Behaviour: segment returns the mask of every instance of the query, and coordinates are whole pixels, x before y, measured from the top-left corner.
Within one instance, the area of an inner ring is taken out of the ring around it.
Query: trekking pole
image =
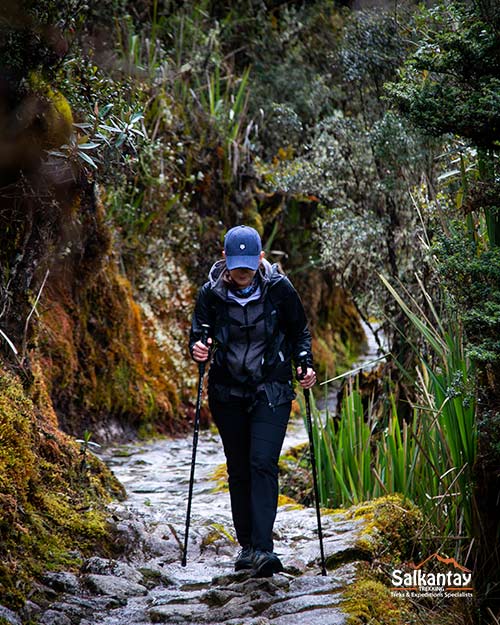
[[[199,429],[201,403],[203,384],[203,380],[207,361],[198,363],[199,373],[199,378],[197,398],[194,426],[192,453],[191,467],[188,500],[185,530],[185,536],[182,560],[181,564],[185,568],[187,559],[187,549],[190,523],[191,507],[193,493],[195,466]],[[206,324],[202,324],[202,330],[201,341],[205,346],[207,344],[210,326]]]
[[[323,538],[320,513],[319,500],[317,476],[313,434],[310,401],[310,393],[309,389],[303,389],[306,407],[307,426],[308,430],[309,441],[310,459],[312,467],[314,494],[317,520],[321,559],[321,571],[323,576],[327,575],[326,570],[323,543]],[[300,380],[306,375],[308,366],[307,363],[307,352],[304,351],[299,354],[299,365],[301,369]]]

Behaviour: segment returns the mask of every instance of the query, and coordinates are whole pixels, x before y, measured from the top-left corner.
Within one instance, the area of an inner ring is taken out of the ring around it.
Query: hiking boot
[[[268,551],[258,550],[254,550],[253,555],[253,566],[255,570],[255,577],[271,577],[274,573],[278,573],[284,570],[281,561],[275,553]]]
[[[244,546],[240,551],[235,562],[235,571],[246,569],[253,569],[253,548],[250,546]]]

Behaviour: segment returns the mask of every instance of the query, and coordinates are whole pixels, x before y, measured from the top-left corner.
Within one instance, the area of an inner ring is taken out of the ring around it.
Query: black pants
[[[238,542],[243,546],[250,545],[257,549],[273,551],[272,532],[277,510],[278,494],[278,462],[291,410],[291,401],[271,408],[264,393],[248,399],[232,398],[224,403],[208,396],[211,412],[220,433],[227,461],[231,505],[234,525]]]

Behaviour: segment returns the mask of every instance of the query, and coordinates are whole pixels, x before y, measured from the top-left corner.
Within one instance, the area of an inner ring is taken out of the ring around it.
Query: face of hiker
[[[246,267],[236,267],[229,270],[229,273],[233,282],[237,287],[241,289],[246,287],[250,285],[257,271]],[[266,253],[262,250],[259,255],[257,260],[259,264],[259,266]],[[225,258],[226,256],[225,250],[222,253]]]
[[[247,268],[237,268],[229,271],[232,282],[240,288],[244,288],[250,285],[256,273],[257,272]]]

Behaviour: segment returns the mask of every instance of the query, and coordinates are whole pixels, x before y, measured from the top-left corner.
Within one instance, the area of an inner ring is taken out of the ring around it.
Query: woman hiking
[[[190,352],[196,362],[206,362],[211,349],[213,356],[209,372],[208,393],[210,411],[221,437],[227,462],[232,515],[237,538],[241,548],[235,563],[235,570],[254,569],[256,576],[267,577],[283,570],[282,563],[273,551],[272,532],[277,510],[278,494],[278,462],[291,410],[291,402],[295,395],[292,384],[292,360],[297,364],[300,352],[307,351],[307,372],[297,369],[302,388],[311,388],[316,381],[311,352],[311,337],[300,298],[288,278],[265,259],[259,234],[253,228],[242,225],[230,229],[225,236],[223,258],[214,264],[209,273],[209,280],[200,288],[193,316],[190,337]],[[201,342],[202,323],[210,326],[208,346]]]

